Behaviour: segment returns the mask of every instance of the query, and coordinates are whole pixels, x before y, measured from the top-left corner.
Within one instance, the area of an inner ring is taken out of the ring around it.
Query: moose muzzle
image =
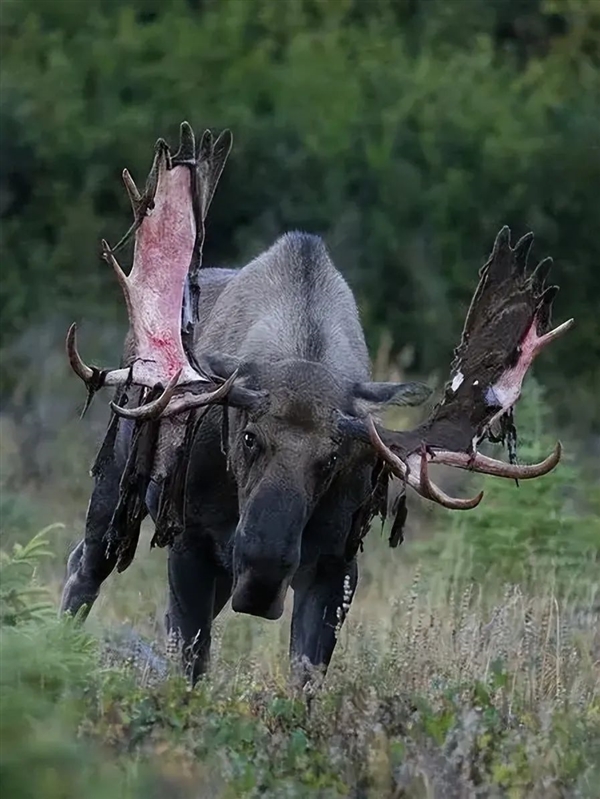
[[[242,514],[235,536],[234,549],[234,563],[235,581],[231,607],[235,611],[273,620],[280,618],[283,612],[286,593],[300,562],[302,532],[306,522],[307,512],[307,501],[299,493],[283,489],[276,485],[261,486],[254,492]]]

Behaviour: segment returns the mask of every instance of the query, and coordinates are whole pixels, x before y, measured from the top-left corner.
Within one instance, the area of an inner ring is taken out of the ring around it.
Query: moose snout
[[[302,531],[305,523],[306,503],[301,495],[287,491],[283,493],[272,485],[259,491],[242,514],[235,537],[234,550],[234,562],[235,582],[232,598],[232,607],[234,611],[275,620],[282,616],[286,593],[300,561]]]
[[[232,598],[232,607],[235,612],[247,614],[271,620],[278,620],[283,613],[285,599],[291,578],[286,577],[282,580],[265,578],[265,576],[256,573],[251,569],[246,569],[237,578]]]
[[[282,547],[280,542],[272,548],[271,552],[250,548],[250,552],[237,541],[234,551],[235,582],[231,599],[231,606],[236,613],[248,613],[252,616],[259,616],[264,619],[279,619],[282,613],[287,591],[300,562],[300,540],[298,544],[290,547]],[[297,536],[300,539],[301,530]]]
[[[232,599],[232,607],[234,611],[273,620],[279,619],[283,613],[285,597],[292,578],[299,564],[299,547],[292,547],[285,549],[275,549],[270,553],[256,552],[251,549],[250,553],[242,546],[234,549],[234,559],[235,581]]]

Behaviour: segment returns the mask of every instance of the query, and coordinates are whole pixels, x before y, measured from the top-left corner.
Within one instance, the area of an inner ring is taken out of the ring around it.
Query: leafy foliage
[[[0,134],[3,167],[2,214],[2,335],[8,343],[31,323],[58,313],[94,316],[113,325],[123,312],[116,283],[97,257],[100,236],[114,242],[122,235],[130,211],[118,176],[125,165],[143,181],[154,139],[160,134],[174,139],[179,121],[187,117],[194,126],[231,127],[237,142],[211,212],[206,253],[208,263],[242,263],[287,229],[300,227],[324,234],[335,258],[359,293],[371,343],[391,329],[395,349],[410,343],[415,349],[414,368],[424,374],[446,366],[480,265],[501,225],[507,223],[519,234],[530,228],[538,234],[538,254],[553,253],[561,286],[560,316],[577,316],[577,328],[543,360],[544,380],[554,387],[569,381],[569,395],[555,395],[559,405],[582,425],[597,418],[598,370],[599,322],[588,297],[598,296],[599,243],[595,233],[600,161],[598,7],[583,0],[557,4],[535,0],[514,4],[499,0],[374,0],[366,6],[357,0],[287,0],[285,15],[269,0],[87,2],[85,6],[53,0],[11,0],[3,5],[2,46],[4,64]],[[15,355],[5,373],[5,390],[14,382],[19,363]]]
[[[41,531],[25,545],[15,544],[12,555],[0,551],[0,626],[12,626],[21,622],[45,618],[53,608],[47,590],[31,580],[39,558],[53,556],[48,547],[47,534],[56,524]]]
[[[578,621],[577,608],[542,590],[529,597],[516,585],[491,604],[473,590],[450,600],[416,577],[396,593],[394,614],[385,614],[381,599],[370,607],[373,617],[342,636],[340,656],[325,684],[310,702],[290,688],[281,669],[282,646],[265,650],[264,641],[240,636],[238,649],[221,647],[222,632],[216,631],[216,661],[212,676],[192,691],[176,673],[150,680],[125,654],[111,666],[101,665],[97,642],[72,621],[22,613],[0,628],[2,659],[0,679],[0,788],[15,799],[43,796],[52,799],[124,797],[252,797],[331,798],[361,794],[370,797],[463,794],[529,796],[552,792],[561,797],[594,797],[600,741],[600,686],[592,661],[600,654],[596,614]],[[3,571],[45,555],[43,534],[10,558],[3,555]],[[31,586],[25,570],[18,569],[12,582],[18,595],[25,597]]]
[[[600,492],[595,475],[590,476],[587,464],[577,465],[573,452],[567,447],[559,466],[543,479],[522,482],[517,490],[513,482],[487,477],[483,480],[484,498],[481,507],[472,512],[455,515],[434,540],[424,545],[425,550],[457,575],[480,581],[514,582],[533,584],[540,579],[545,583],[552,574],[560,591],[588,591],[597,574],[600,557]],[[541,385],[529,378],[517,411],[520,440],[519,455],[522,462],[537,462],[547,455],[554,443],[548,432],[549,409]]]
[[[48,539],[49,528],[38,533],[27,545],[14,547],[12,554],[1,552],[0,679],[0,792],[15,799],[32,799],[43,796],[48,799],[69,799],[84,796],[96,799],[117,795],[136,797],[160,796],[165,785],[154,785],[158,793],[151,793],[144,774],[129,779],[102,756],[101,751],[79,740],[78,727],[87,707],[86,694],[103,680],[98,667],[97,642],[72,619],[58,619],[48,588],[39,584],[34,577],[36,568],[50,553]]]

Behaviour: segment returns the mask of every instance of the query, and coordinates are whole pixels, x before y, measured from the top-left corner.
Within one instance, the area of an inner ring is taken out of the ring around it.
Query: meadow
[[[215,624],[212,673],[192,691],[179,671],[176,650],[161,628],[166,596],[165,550],[149,550],[149,527],[131,569],[108,580],[85,626],[56,617],[67,552],[80,535],[91,481],[86,472],[107,414],[101,401],[85,423],[74,412],[81,397],[72,395],[55,414],[39,412],[46,422],[27,450],[22,423],[2,416],[2,483],[0,791],[4,797],[49,799],[133,797],[324,797],[597,797],[600,778],[600,602],[598,568],[600,549],[600,494],[575,446],[567,446],[565,460],[551,476],[519,486],[485,477],[483,505],[470,513],[448,512],[411,498],[405,543],[389,550],[385,528],[376,523],[365,541],[359,588],[326,680],[301,693],[289,681],[287,655],[289,608],[280,623],[236,615],[228,607]],[[552,444],[551,426],[541,387],[531,379],[518,413],[522,459],[536,458]],[[57,365],[44,389],[67,378]]]

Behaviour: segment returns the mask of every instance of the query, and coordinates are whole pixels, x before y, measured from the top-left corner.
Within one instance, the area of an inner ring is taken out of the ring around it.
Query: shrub
[[[575,0],[560,4],[560,13],[549,3],[508,4],[502,0],[463,0],[402,3],[390,0],[354,1],[287,0],[285,15],[269,0],[87,2],[84,7],[58,0],[14,0],[4,3],[2,33],[3,68],[0,139],[3,157],[1,334],[6,343],[32,324],[55,314],[94,316],[109,326],[122,319],[124,310],[114,278],[97,257],[100,237],[116,242],[126,228],[130,210],[118,176],[125,165],[143,182],[155,138],[161,134],[174,141],[180,119],[188,118],[195,127],[231,127],[237,142],[209,218],[206,261],[225,265],[243,262],[285,230],[300,227],[325,235],[336,259],[359,294],[372,345],[389,329],[396,348],[414,343],[416,370],[426,373],[446,365],[480,266],[501,224],[509,223],[517,236],[531,227],[538,236],[540,257],[550,252],[558,261],[561,317],[577,316],[577,327],[543,359],[544,380],[556,388],[568,380],[569,393],[554,395],[566,414],[583,426],[598,418],[597,315],[589,298],[598,295],[597,187],[600,179],[598,88],[597,5]],[[2,389],[11,389],[20,368],[17,356],[6,359]]]
[[[598,484],[585,465],[577,466],[577,454],[567,445],[560,463],[556,469],[542,478],[522,482],[517,490],[513,481],[489,477],[482,479],[484,499],[476,510],[444,516],[444,527],[431,543],[425,544],[425,551],[433,557],[436,569],[442,564],[453,574],[489,584],[508,582],[534,585],[539,581],[545,585],[552,576],[559,591],[594,592],[598,590],[598,564],[600,557],[600,498]],[[524,462],[539,461],[548,454],[554,443],[547,431],[553,424],[548,424],[549,410],[544,393],[539,383],[529,378],[517,411],[519,435],[519,457]]]

